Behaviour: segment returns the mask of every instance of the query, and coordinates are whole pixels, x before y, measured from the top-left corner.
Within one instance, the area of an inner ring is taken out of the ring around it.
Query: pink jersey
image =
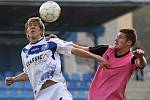
[[[103,55],[104,58],[108,61],[110,65],[109,69],[105,69],[101,67],[98,68],[91,85],[90,88],[89,92],[89,96],[88,100],[124,100],[124,94],[127,83],[129,80],[133,72],[136,68],[136,65],[131,63],[131,60],[133,56],[133,52],[132,54],[131,52],[126,55],[122,57],[116,58],[115,56],[115,52],[114,48],[108,48],[104,54]]]

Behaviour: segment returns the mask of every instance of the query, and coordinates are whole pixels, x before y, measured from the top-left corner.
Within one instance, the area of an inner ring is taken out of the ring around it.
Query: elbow
[[[144,69],[147,64],[147,59],[146,61],[145,56],[141,61],[139,58],[138,63],[138,65],[140,69]]]
[[[139,65],[139,69],[144,69],[146,67],[147,63],[147,62],[144,63]]]

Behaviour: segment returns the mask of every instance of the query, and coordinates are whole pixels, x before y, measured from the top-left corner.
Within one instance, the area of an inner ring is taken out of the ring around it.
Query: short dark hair
[[[137,39],[137,34],[135,30],[136,29],[120,29],[119,33],[120,32],[121,32],[125,34],[126,34],[128,40],[131,40],[132,42],[131,46],[135,46],[134,45]]]

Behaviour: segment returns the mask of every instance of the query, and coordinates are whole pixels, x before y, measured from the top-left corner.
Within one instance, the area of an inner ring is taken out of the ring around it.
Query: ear
[[[130,40],[128,40],[127,43],[128,45],[132,45],[132,41]]]

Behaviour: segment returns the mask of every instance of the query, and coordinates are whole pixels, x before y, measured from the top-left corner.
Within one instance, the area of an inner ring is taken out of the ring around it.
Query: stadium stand
[[[80,75],[77,73],[73,73],[71,76],[71,80],[74,81],[80,81]]]
[[[2,77],[2,79],[0,81],[0,100],[33,100],[33,96],[32,89],[31,85],[29,81],[21,82],[17,82],[12,85],[13,86],[8,86],[5,84],[4,77]],[[64,76],[67,80],[67,85],[68,89],[71,93],[73,97],[74,100],[87,100],[88,91],[90,82],[89,79],[89,75],[81,75],[81,77],[78,73],[74,73],[69,76],[67,73],[63,73]],[[86,79],[86,80],[82,78],[83,76],[88,79]],[[3,75],[7,73],[1,73],[1,74],[3,76],[5,76]],[[16,72],[17,73],[12,73],[14,74],[18,73]],[[90,78],[91,80],[91,77]]]
[[[33,100],[33,95],[31,85],[29,81],[23,82],[17,82],[15,83],[11,86],[6,86],[4,79],[4,77],[2,77],[2,79],[0,81],[0,100]],[[73,97],[73,100],[87,100],[88,94],[88,90],[91,82],[92,76],[92,75],[88,73],[84,73],[83,75],[79,75],[78,73],[69,75],[66,73],[64,73],[62,74],[70,80],[67,80],[67,85],[68,89],[71,93]],[[146,81],[141,81],[139,82],[135,81],[135,79],[130,80],[130,82],[127,89],[126,94],[127,94],[126,97],[127,100],[149,100],[150,87],[149,82],[150,79],[148,75],[149,75],[150,70],[146,70],[145,75],[145,77]],[[74,78],[77,80],[72,80],[71,76],[75,76],[73,75],[81,77],[79,78]],[[1,76],[5,76],[2,74],[1,72]]]
[[[82,76],[83,81],[91,81],[92,79],[92,75],[89,73],[84,73]]]

